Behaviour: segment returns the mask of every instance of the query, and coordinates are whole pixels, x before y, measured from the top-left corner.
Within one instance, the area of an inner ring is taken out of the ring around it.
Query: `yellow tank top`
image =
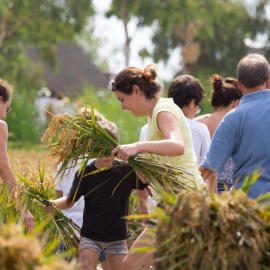
[[[202,189],[206,186],[197,167],[195,154],[192,141],[192,135],[187,121],[184,115],[179,107],[174,103],[172,98],[160,98],[157,102],[154,108],[151,120],[150,120],[146,134],[145,141],[156,141],[165,139],[163,134],[160,130],[157,123],[157,115],[161,112],[165,111],[169,112],[173,114],[177,117],[182,134],[185,146],[185,154],[173,157],[163,156],[158,156],[159,160],[163,162],[180,168],[186,171],[192,175],[185,174],[184,176],[194,181],[190,181],[180,176],[179,177],[179,181],[183,182],[189,187],[188,191],[195,189]],[[161,199],[159,194],[152,188],[153,199],[158,203]]]

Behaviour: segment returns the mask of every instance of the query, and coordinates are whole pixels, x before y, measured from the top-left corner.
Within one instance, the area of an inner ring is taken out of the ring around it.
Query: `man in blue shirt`
[[[240,61],[237,68],[237,76],[239,87],[244,96],[240,101],[239,106],[229,112],[222,120],[215,133],[209,149],[199,169],[207,185],[207,190],[215,192],[217,188],[216,172],[220,173],[228,158],[231,157],[236,166],[233,177],[233,183],[237,189],[242,186],[246,177],[252,174],[255,170],[259,168],[261,174],[259,178],[250,188],[248,193],[248,197],[255,198],[270,191],[270,94],[269,85],[270,67],[265,57],[259,54],[249,54]]]

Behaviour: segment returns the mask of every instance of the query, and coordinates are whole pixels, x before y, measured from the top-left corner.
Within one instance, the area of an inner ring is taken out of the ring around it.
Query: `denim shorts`
[[[93,251],[99,254],[101,250],[105,250],[104,251],[107,259],[110,255],[127,255],[127,247],[126,240],[122,240],[110,242],[102,242],[93,240],[83,237],[82,236],[79,245],[79,252],[84,249],[88,249]]]
[[[67,252],[67,250],[65,246],[62,241],[61,239],[60,242],[59,242],[56,254],[61,254],[59,253]],[[106,261],[106,257],[103,248],[100,252],[99,260],[100,262],[105,261]],[[72,257],[67,256],[66,258],[65,256],[65,260],[69,262],[72,260]]]

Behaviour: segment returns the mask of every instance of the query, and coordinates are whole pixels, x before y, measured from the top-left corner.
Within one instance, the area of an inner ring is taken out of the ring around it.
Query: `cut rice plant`
[[[75,116],[75,117],[65,114],[54,116],[41,141],[47,140],[49,146],[52,150],[51,155],[57,158],[56,164],[62,164],[59,173],[63,173],[63,174],[77,164],[78,160],[82,160],[80,174],[83,175],[88,161],[93,158],[111,156],[111,151],[118,145],[110,135],[106,132],[102,126],[102,121],[98,122],[95,121],[93,105],[91,103],[92,121],[88,121],[85,117]],[[146,181],[155,189],[160,193],[164,192],[164,188],[168,192],[175,187],[186,190],[186,185],[179,181],[179,177],[185,177],[190,174],[180,168],[162,162],[158,160],[158,156],[154,155],[150,155],[150,158],[140,155],[130,156],[128,161],[138,175],[143,176]],[[57,141],[53,143],[53,141],[57,134]],[[99,172],[101,170],[97,170],[95,173]]]
[[[156,239],[155,270],[174,269],[181,270],[212,269],[231,270],[242,269],[248,270],[261,269],[269,269],[270,261],[270,203],[265,199],[269,198],[270,194],[266,194],[256,200],[248,198],[246,194],[251,186],[259,175],[256,171],[251,178],[246,180],[242,188],[234,191],[232,194],[226,192],[219,196],[216,194],[208,194],[206,191],[202,192],[197,191],[187,194],[181,192],[174,200],[170,206],[168,203],[166,208],[160,216],[158,224]]]
[[[73,256],[76,255],[79,241],[80,228],[70,219],[65,216],[60,210],[56,209],[54,214],[51,214],[48,222],[53,222],[56,232],[53,237],[52,241],[60,237],[61,238],[69,253],[69,256]],[[19,183],[16,188],[21,190],[15,190],[15,194],[18,193],[18,194],[23,192],[25,195],[25,201],[31,201],[32,205],[35,203],[39,203],[43,206],[51,206],[50,198],[52,198],[51,189],[49,185],[45,185],[44,181],[44,164],[43,168],[39,170],[40,181],[38,183],[37,179],[28,179],[27,177],[16,174],[19,180]],[[40,213],[44,220],[44,212]],[[50,240],[47,244],[49,245]]]

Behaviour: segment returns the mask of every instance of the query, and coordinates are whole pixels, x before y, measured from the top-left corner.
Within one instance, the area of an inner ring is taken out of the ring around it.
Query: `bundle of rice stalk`
[[[56,163],[61,165],[59,173],[63,173],[77,164],[78,160],[82,160],[80,172],[82,176],[89,159],[107,156],[111,156],[111,151],[118,145],[113,139],[102,127],[102,122],[96,123],[94,115],[94,110],[91,103],[92,121],[88,121],[85,117],[76,116],[74,117],[67,114],[58,115],[53,118],[41,141],[48,140],[48,145],[52,150],[51,155],[57,157]],[[190,175],[189,173],[181,169],[159,161],[157,155],[151,155],[151,158],[144,157],[139,155],[135,155],[130,157],[128,161],[135,171],[140,174],[160,193],[165,189],[169,192],[171,187],[177,186],[185,190],[186,190],[186,186],[177,177],[185,177],[183,173]],[[55,143],[53,140],[57,133],[58,139]],[[101,170],[97,170],[96,173]]]
[[[156,270],[183,269],[187,270],[204,269],[222,269],[220,270],[235,269],[251,270],[258,269],[269,269],[270,261],[270,203],[263,200],[269,196],[269,194],[256,200],[250,199],[245,195],[252,181],[248,181],[244,184],[243,189],[234,191],[232,195],[226,192],[219,196],[215,194],[209,194],[206,192],[193,192],[187,195],[180,193],[175,204],[167,207],[163,213],[164,217],[159,219],[156,242],[155,267]]]
[[[80,228],[70,219],[65,216],[60,210],[56,209],[55,214],[51,215],[51,219],[55,227],[57,232],[62,240],[68,251],[70,256],[75,256],[77,251],[79,240]],[[44,177],[44,164],[43,169],[39,171],[40,183],[37,182],[37,180],[28,179],[15,173],[19,180],[21,184],[17,186],[21,188],[23,184],[23,191],[27,198],[28,196],[28,201],[35,201],[40,203],[44,206],[50,206],[50,193],[48,189],[48,185],[46,188],[43,181]],[[55,234],[54,240],[57,236]]]
[[[15,207],[15,203],[11,202],[11,196],[9,190],[8,190],[6,185],[2,184],[0,184],[0,206],[4,206],[5,207],[0,207],[0,224],[4,224],[8,222],[12,222],[17,223],[20,218],[20,212],[17,211]]]

